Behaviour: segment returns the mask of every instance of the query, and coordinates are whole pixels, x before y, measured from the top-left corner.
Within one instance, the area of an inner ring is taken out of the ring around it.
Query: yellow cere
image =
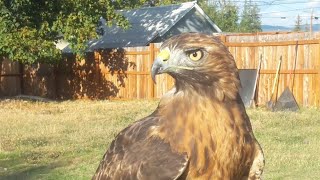
[[[169,49],[165,48],[167,49],[162,50],[158,55],[157,57],[162,59],[164,61],[168,60],[170,57],[170,53]]]

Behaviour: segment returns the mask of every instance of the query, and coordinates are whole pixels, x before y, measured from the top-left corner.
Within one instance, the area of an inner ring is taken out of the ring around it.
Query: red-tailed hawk
[[[238,92],[240,84],[238,73],[234,59],[225,46],[216,37],[195,33],[187,33],[170,38],[162,44],[159,54],[152,67],[152,77],[158,74],[167,73],[175,79],[175,87],[162,97],[156,110],[150,115],[134,123],[120,132],[111,144],[99,166],[93,179],[153,180],[194,179],[208,180],[219,179],[230,179],[234,180],[249,179],[260,179],[264,165],[264,159],[262,151],[253,134],[250,122]]]

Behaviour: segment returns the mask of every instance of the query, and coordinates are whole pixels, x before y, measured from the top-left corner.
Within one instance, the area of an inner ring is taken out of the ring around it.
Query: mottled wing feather
[[[186,153],[182,153],[174,152],[168,143],[156,136],[149,136],[150,129],[157,127],[159,119],[155,117],[148,117],[141,120],[128,127],[118,134],[114,141],[111,144],[108,150],[102,160],[93,179],[109,179],[116,180],[121,179],[136,180],[148,180],[152,179],[163,180],[177,179],[184,171],[187,166],[188,160]]]

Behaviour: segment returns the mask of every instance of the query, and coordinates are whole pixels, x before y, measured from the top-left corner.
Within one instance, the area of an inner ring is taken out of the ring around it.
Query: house
[[[150,43],[162,42],[172,36],[175,35],[186,32],[199,32],[209,34],[222,32],[221,31],[218,26],[208,17],[197,3],[194,1],[180,4],[154,7],[143,7],[139,9],[127,10],[120,10],[119,12],[123,14],[127,18],[131,25],[129,29],[125,30],[115,26],[109,27],[103,26],[104,35],[100,39],[89,42],[89,51],[93,51],[97,49],[115,48],[124,47],[146,46]],[[106,23],[102,20],[102,24]]]

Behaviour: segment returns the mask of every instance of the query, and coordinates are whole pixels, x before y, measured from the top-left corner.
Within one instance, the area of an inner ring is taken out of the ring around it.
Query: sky
[[[302,24],[306,24],[306,23],[310,24],[311,15],[313,10],[313,24],[320,24],[320,0],[252,0],[252,2],[257,4],[260,9],[261,20],[263,25],[287,26],[291,27],[294,26],[297,19],[298,13],[302,20]],[[241,7],[243,6],[245,0],[232,0]],[[316,18],[319,17],[319,19]]]

